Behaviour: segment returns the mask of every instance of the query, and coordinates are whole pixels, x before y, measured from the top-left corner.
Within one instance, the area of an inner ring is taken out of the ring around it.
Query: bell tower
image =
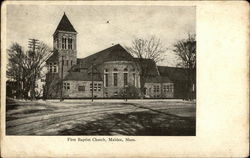
[[[77,60],[77,37],[77,33],[73,26],[69,20],[65,13],[64,14],[55,31],[53,35],[53,46],[54,50],[57,50],[58,54],[58,72],[60,77],[63,76],[67,75],[68,71],[72,66],[76,64]]]

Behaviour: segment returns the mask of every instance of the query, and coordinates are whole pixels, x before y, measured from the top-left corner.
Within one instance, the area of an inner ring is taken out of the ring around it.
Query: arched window
[[[104,69],[104,86],[107,87],[108,87],[108,81],[109,83],[108,77],[109,79],[108,73],[108,69]]]
[[[113,76],[113,85],[116,86],[118,85],[118,76],[117,78],[118,74],[117,71],[119,71],[115,68],[112,70],[114,71]]]

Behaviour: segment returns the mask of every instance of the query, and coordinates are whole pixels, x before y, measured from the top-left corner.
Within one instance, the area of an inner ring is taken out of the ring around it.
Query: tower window
[[[62,39],[62,49],[66,49],[66,40],[67,40],[64,36]]]
[[[68,38],[68,49],[72,49],[73,38],[72,40],[72,38]]]

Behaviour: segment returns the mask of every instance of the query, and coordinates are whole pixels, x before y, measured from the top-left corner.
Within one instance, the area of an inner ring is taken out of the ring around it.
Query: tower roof
[[[71,23],[65,13],[64,14],[55,31],[56,34],[56,31],[63,31],[76,32],[76,31]]]

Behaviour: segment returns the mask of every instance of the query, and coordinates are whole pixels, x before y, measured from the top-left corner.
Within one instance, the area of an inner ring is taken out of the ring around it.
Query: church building
[[[141,59],[135,58],[124,48],[119,44],[114,45],[84,58],[77,58],[77,32],[65,14],[64,14],[53,35],[53,53],[46,62],[48,70],[46,77],[46,81],[45,92],[46,98],[59,98],[63,95],[63,98],[92,98],[90,97],[99,98],[140,98],[142,89],[142,81],[144,81],[143,98],[175,98],[175,84],[168,75],[166,67],[158,67],[153,60],[147,59]],[[149,67],[147,76],[142,79],[140,66],[138,66],[138,60],[143,60],[145,66]]]

